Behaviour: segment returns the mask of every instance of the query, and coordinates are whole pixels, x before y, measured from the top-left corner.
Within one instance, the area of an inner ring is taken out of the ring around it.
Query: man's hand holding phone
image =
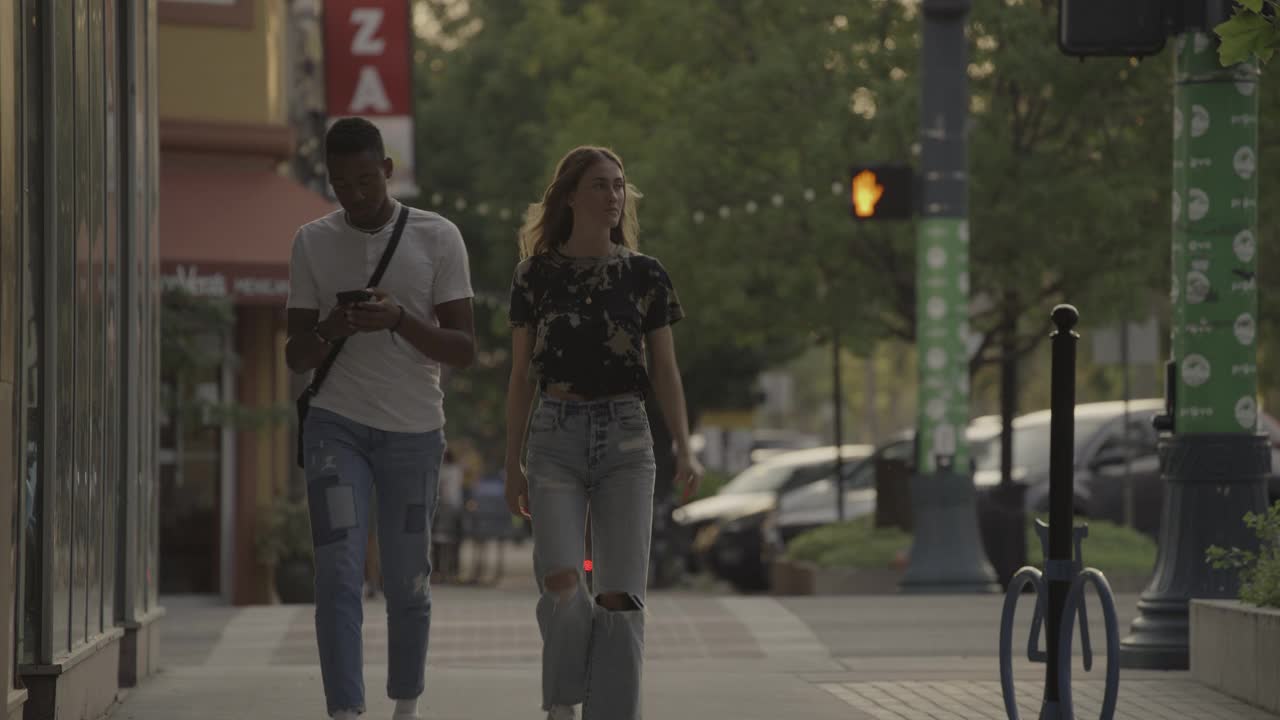
[[[394,330],[398,328],[405,311],[386,291],[376,288],[371,288],[367,291],[369,298],[349,306],[348,315],[350,322],[358,332],[374,332],[384,330]]]

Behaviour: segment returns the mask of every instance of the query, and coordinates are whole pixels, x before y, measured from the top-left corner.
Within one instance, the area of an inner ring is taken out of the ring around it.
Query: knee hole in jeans
[[[578,587],[579,579],[576,569],[566,569],[550,573],[544,577],[544,586],[547,592],[552,593],[556,593],[566,596],[572,593]]]
[[[596,599],[596,603],[607,610],[617,612],[638,611],[643,609],[643,605],[635,595],[629,593],[613,592],[597,594]]]

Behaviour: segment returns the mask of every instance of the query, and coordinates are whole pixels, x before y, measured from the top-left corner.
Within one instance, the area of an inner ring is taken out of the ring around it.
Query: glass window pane
[[[42,584],[45,575],[42,560],[44,526],[41,521],[41,453],[44,447],[44,395],[47,376],[44,370],[44,324],[45,258],[54,254],[46,251],[44,192],[24,192],[25,239],[22,290],[22,318],[23,338],[21,380],[23,412],[22,487],[22,509],[21,522],[23,549],[20,578],[21,592],[18,657],[24,665],[38,662],[42,634],[41,621],[43,617]],[[35,0],[27,0],[23,7],[23,31],[25,35],[23,73],[24,131],[26,179],[29,187],[42,188],[46,186],[44,146],[44,88],[48,80],[42,54],[46,39],[43,20],[34,21],[43,12]]]
[[[103,69],[104,63],[102,2],[98,0],[89,4],[88,30],[89,34],[89,70],[85,76],[90,85],[90,114],[89,121],[91,173],[87,174],[91,197],[89,223],[91,250],[89,297],[91,308],[92,348],[87,355],[90,360],[91,473],[88,488],[86,526],[87,552],[84,565],[86,596],[86,636],[90,638],[102,632],[102,557],[104,550],[102,502],[107,473],[105,458],[106,409],[105,358],[106,327],[105,288],[105,187],[101,180],[104,174],[104,158],[105,114],[103,106]]]
[[[119,89],[116,0],[105,0],[103,4],[104,24],[104,60],[103,67],[105,124],[104,177],[106,219],[104,256],[106,277],[105,294],[106,319],[104,356],[106,383],[105,416],[107,420],[105,464],[106,483],[102,494],[103,542],[102,592],[104,605],[103,627],[111,627],[119,618],[115,601],[118,539],[116,518],[118,493],[122,472],[120,443],[123,436],[120,430],[122,425],[120,359],[120,291],[121,287],[120,226],[122,215],[118,206],[123,196],[117,191],[120,166],[117,157],[121,147],[118,136],[118,111],[121,106],[117,93]]]
[[[90,97],[88,0],[75,0],[75,148],[76,152],[75,255],[76,338],[73,354],[76,368],[75,389],[75,469],[71,499],[73,515],[71,519],[73,536],[71,591],[72,606],[71,629],[71,647],[76,647],[86,639],[87,602],[86,585],[86,562],[90,545],[87,530],[89,488],[92,484],[92,399],[91,372],[94,342],[90,296],[92,254],[90,226],[92,207],[89,179],[92,175],[91,128],[93,124]]]
[[[49,25],[54,61],[52,124],[55,130],[52,145],[56,167],[51,192],[56,204],[54,234],[51,238],[54,257],[54,336],[52,359],[56,367],[53,390],[56,397],[56,411],[51,450],[55,461],[47,478],[48,502],[45,507],[45,517],[53,526],[52,547],[45,553],[50,562],[48,583],[50,590],[49,644],[47,650],[54,657],[70,650],[72,517],[71,482],[77,469],[73,444],[56,445],[59,438],[75,438],[74,410],[75,284],[75,142],[74,23],[71,3],[55,3],[53,7],[53,22]]]
[[[124,308],[129,315],[125,395],[128,405],[128,423],[131,433],[126,440],[129,449],[130,475],[124,480],[128,492],[122,496],[129,503],[125,511],[131,520],[127,525],[125,549],[127,565],[121,580],[125,586],[122,612],[133,618],[145,612],[146,547],[149,536],[146,489],[151,477],[150,465],[154,463],[149,435],[151,412],[147,332],[150,321],[148,273],[149,263],[146,237],[149,230],[148,209],[150,189],[145,179],[149,166],[148,79],[147,66],[149,59],[146,14],[137,3],[129,3],[120,7],[128,14],[125,24],[129,29],[130,81],[133,86],[128,109],[130,173],[128,235],[123,237],[128,262],[129,294]]]
[[[159,325],[158,310],[160,301],[158,227],[159,192],[158,183],[158,114],[155,41],[156,33],[156,5],[152,3],[146,6],[146,31],[145,36],[147,79],[147,94],[148,158],[147,173],[148,212],[146,237],[148,258],[147,273],[148,287],[147,304],[149,315],[148,331],[147,422],[146,486],[148,499],[146,521],[148,532],[146,575],[146,606],[148,610],[158,607],[158,498],[156,474],[157,440],[155,417],[159,374]]]

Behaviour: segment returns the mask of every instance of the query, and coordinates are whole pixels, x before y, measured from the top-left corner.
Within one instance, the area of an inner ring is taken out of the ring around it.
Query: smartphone
[[[338,304],[343,305],[352,305],[364,302],[370,302],[374,300],[373,294],[366,290],[361,289],[359,290],[351,290],[338,292],[336,296]]]

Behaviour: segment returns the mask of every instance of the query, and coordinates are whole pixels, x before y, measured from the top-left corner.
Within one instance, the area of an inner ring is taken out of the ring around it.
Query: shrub
[[[1229,550],[1212,545],[1207,552],[1207,559],[1211,566],[1217,569],[1236,569],[1240,571],[1241,588],[1240,599],[1255,606],[1280,608],[1280,502],[1276,502],[1263,514],[1247,513],[1244,518],[1245,525],[1252,529],[1260,540],[1260,546],[1257,552],[1235,548]]]
[[[868,515],[850,521],[820,527],[794,538],[788,546],[787,555],[790,560],[813,563],[822,567],[888,568],[894,564],[900,554],[905,554],[910,548],[913,536],[895,527],[875,529],[873,517]]]

